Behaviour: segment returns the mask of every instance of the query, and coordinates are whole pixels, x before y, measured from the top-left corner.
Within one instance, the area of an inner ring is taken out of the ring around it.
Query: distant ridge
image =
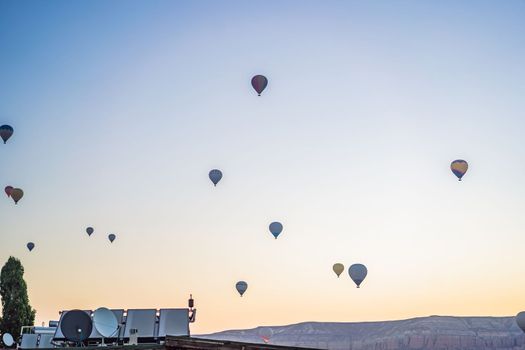
[[[260,327],[244,330],[230,330],[202,336],[212,339],[253,342],[263,342],[262,337],[271,330],[272,335],[270,340],[270,344],[321,348],[339,350],[444,350],[510,350],[525,349],[525,336],[515,323],[514,317],[471,317],[431,316],[394,321],[346,323],[338,322],[307,322],[284,326]]]

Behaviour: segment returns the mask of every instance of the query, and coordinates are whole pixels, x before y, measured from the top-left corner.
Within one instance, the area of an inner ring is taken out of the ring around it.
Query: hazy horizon
[[[3,193],[0,202],[1,234],[0,263],[13,254],[23,262],[31,305],[37,310],[37,324],[57,318],[59,309],[186,307],[190,292],[195,299],[198,316],[190,331],[195,334],[306,321],[360,321],[401,319],[438,314],[509,316],[524,310],[525,266],[520,261],[525,240],[525,142],[523,137],[525,101],[525,1],[373,1],[270,1],[265,3],[236,1],[4,1],[0,3],[0,123],[14,126],[14,135],[1,149],[0,185],[20,187],[26,194],[17,206]],[[358,290],[346,271],[354,263],[366,264],[369,275]],[[454,159],[467,159],[470,168],[460,183],[449,169]],[[270,82],[260,98],[249,85],[254,74],[265,74]],[[284,231],[276,241],[267,228],[271,221],[283,222]],[[225,175],[216,188],[210,183],[207,172],[216,167]],[[235,290],[236,281],[247,280],[249,287],[242,299]],[[331,270],[336,261],[346,265],[340,279]],[[106,240],[109,232],[118,235],[113,245]],[[37,245],[30,254],[25,247],[29,240]],[[89,225],[96,230],[90,238],[84,231]]]

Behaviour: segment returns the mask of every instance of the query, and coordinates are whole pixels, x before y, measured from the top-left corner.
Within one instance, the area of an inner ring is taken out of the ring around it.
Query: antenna
[[[194,309],[194,300],[192,296],[192,294],[190,294],[190,298],[188,301],[189,313],[190,311],[189,318],[189,322],[191,323],[195,322],[196,316],[196,309]]]
[[[79,345],[90,336],[93,326],[92,321],[90,317],[86,312],[79,310],[71,310],[64,315],[60,325],[60,328],[65,338],[69,341],[77,343]]]
[[[105,338],[113,337],[117,332],[119,328],[118,321],[114,313],[105,307],[101,307],[96,310],[93,315],[93,324],[95,328],[102,337],[102,341],[101,346],[105,346],[104,339]]]
[[[11,334],[9,333],[4,333],[2,337],[2,340],[4,344],[6,347],[10,347],[13,346],[14,342],[14,340]]]

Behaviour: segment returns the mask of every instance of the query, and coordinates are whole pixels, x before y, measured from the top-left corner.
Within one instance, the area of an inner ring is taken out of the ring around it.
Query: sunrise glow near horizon
[[[525,309],[525,265],[522,261],[525,229],[525,117],[525,1],[372,1],[252,1],[1,1],[0,6],[0,124],[11,124],[16,131],[6,145],[0,145],[0,184],[23,188],[25,196],[16,207],[6,195],[0,200],[1,264],[11,255],[21,259],[37,324],[58,318],[59,309],[186,307],[190,292],[194,296],[198,315],[192,334],[263,325],[280,325],[306,321],[365,321],[398,319],[431,315],[509,316]],[[338,279],[331,270],[335,262],[367,264],[369,276],[357,290],[345,271]],[[448,168],[453,159],[466,159],[471,167],[460,183]],[[260,98],[250,86],[250,78],[263,73],[270,82]],[[267,229],[272,220],[283,222],[284,230],[276,241]],[[225,176],[215,188],[208,179],[208,172],[217,167]],[[245,279],[250,287],[241,299],[235,290],[235,282]],[[25,247],[29,240],[37,245],[30,254]],[[118,236],[112,245],[106,238],[111,232]],[[90,238],[84,231],[89,225],[96,230]]]

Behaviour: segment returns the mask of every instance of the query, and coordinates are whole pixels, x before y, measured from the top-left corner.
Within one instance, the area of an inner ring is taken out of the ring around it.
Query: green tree
[[[0,277],[0,295],[2,299],[2,321],[0,327],[2,333],[10,332],[16,340],[20,335],[20,331],[22,326],[34,325],[35,311],[30,307],[27,291],[27,285],[23,278],[24,269],[20,261],[14,257],[10,257],[1,270]]]

